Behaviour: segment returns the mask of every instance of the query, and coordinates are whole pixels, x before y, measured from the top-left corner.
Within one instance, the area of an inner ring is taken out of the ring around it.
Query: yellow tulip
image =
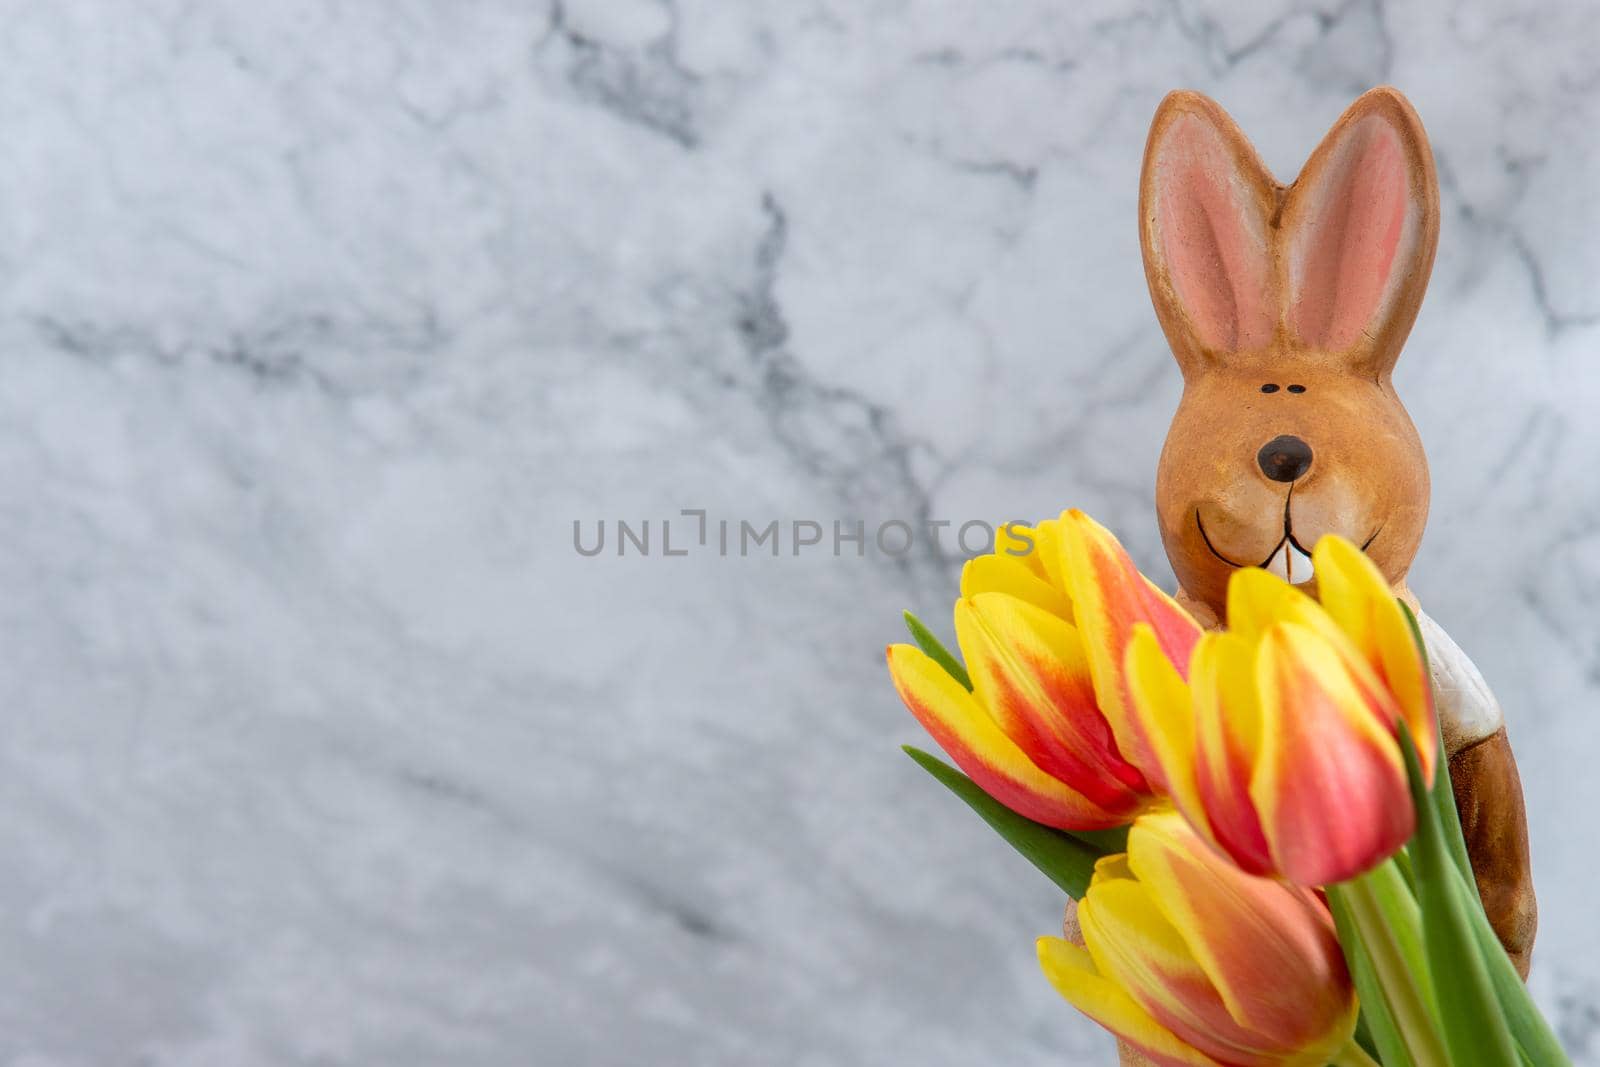
[[[1331,535],[1320,540],[1313,554],[1322,604],[1264,570],[1249,568],[1235,574],[1228,589],[1227,632],[1206,634],[1194,649],[1187,680],[1176,673],[1153,632],[1135,632],[1127,648],[1127,674],[1141,733],[1152,738],[1159,776],[1178,808],[1200,833],[1251,873],[1281,875],[1300,885],[1324,885],[1350,878],[1378,864],[1410,839],[1415,819],[1396,730],[1403,725],[1411,733],[1430,783],[1436,760],[1436,722],[1426,667],[1403,611],[1376,567],[1353,544]]]
[[[1191,617],[1140,573],[1112,534],[1080,512],[1070,511],[1035,527],[1009,527],[993,553],[966,563],[954,612],[956,635],[973,684],[970,692],[915,645],[895,645],[886,653],[892,679],[906,705],[958,765],[990,795],[1024,816],[1061,829],[1097,829],[1126,824],[1164,785],[1150,743],[1132,710],[1123,654],[1137,626],[1182,676],[1201,630]]]
[[[1077,913],[1085,945],[1044,937],[1038,945],[1041,968],[1062,997],[1162,1067],[1310,1067],[1330,1063],[1370,1063],[1351,1043],[1357,1012],[1356,999],[1330,915],[1314,891],[1243,873],[1201,840],[1177,813],[1167,810],[1140,815],[1131,828],[1127,853],[1102,859]]]

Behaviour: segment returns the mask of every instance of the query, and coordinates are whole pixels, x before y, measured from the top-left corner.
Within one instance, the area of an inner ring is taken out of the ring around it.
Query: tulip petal
[[[1161,649],[1150,626],[1142,623],[1134,625],[1125,656],[1125,668],[1131,700],[1130,707],[1142,734],[1149,739],[1154,765],[1148,769],[1158,786],[1167,793],[1187,818],[1204,832],[1208,830],[1207,815],[1196,785],[1194,764],[1196,744],[1194,714],[1190,688]]]
[[[1330,635],[1337,632],[1337,624],[1312,597],[1271,572],[1254,566],[1237,570],[1229,580],[1226,607],[1228,632],[1253,643],[1258,640],[1269,626],[1276,622],[1293,621]]]
[[[1032,526],[1018,523],[1005,524],[998,528],[994,554],[1021,561],[1040,579],[1065,593],[1066,587],[1060,562],[1060,521],[1051,518]]]
[[[1121,988],[1098,973],[1088,951],[1059,938],[1040,938],[1036,946],[1043,973],[1060,995],[1091,1019],[1132,1046],[1160,1067],[1223,1067],[1218,1061],[1189,1046],[1160,1024]]]
[[[1130,833],[1129,865],[1166,919],[1178,930],[1234,1020],[1271,1047],[1304,1049],[1308,1062],[1325,1063],[1348,1039],[1355,1023],[1356,1002],[1330,914],[1311,891],[1250,875],[1214,853],[1175,812],[1142,815]]]
[[[919,648],[900,643],[887,648],[887,660],[893,682],[905,705],[963,772],[998,801],[1027,818],[1060,829],[1104,829],[1127,822],[1124,814],[1107,811],[1075,790],[1045,773],[1003,732],[973,696]]]
[[[1233,633],[1207,633],[1196,647],[1191,669],[1196,724],[1195,788],[1209,821],[1194,824],[1246,871],[1255,874],[1273,873],[1273,860],[1249,789],[1260,745],[1261,719],[1255,680],[1255,649],[1249,641]]]
[[[1249,641],[1255,641],[1270,623],[1281,616],[1284,604],[1303,594],[1281,578],[1257,567],[1245,567],[1235,572],[1229,579],[1226,598],[1227,631]]]
[[[1097,972],[1116,983],[1165,1028],[1187,1044],[1226,1063],[1249,1067],[1275,1064],[1274,1047],[1263,1044],[1263,1037],[1238,1024],[1178,929],[1167,920],[1147,887],[1137,880],[1104,881],[1095,880],[1076,913],[1087,948]]]
[[[1113,730],[1120,751],[1138,768],[1148,773],[1156,763],[1148,742],[1132,716],[1123,667],[1127,642],[1136,623],[1148,623],[1167,658],[1186,676],[1190,655],[1202,629],[1180,606],[1146,580],[1111,533],[1080,511],[1065,511],[1060,520],[1061,548],[1060,557],[1077,624],[1084,641],[1099,704]]]
[[[1134,876],[1128,862],[1128,855],[1124,852],[1105,855],[1096,861],[1093,873],[1094,881],[1099,882],[1118,880],[1132,880]]]
[[[1049,519],[1039,523],[1033,533],[1036,544],[1036,559],[1046,578],[1052,585],[1065,591],[1069,589],[1061,555],[1062,524],[1059,519]]]
[[[1437,721],[1426,663],[1394,591],[1373,562],[1351,542],[1331,534],[1320,538],[1313,551],[1320,599],[1325,609],[1394,696],[1416,744],[1428,784],[1432,784],[1437,750]]]
[[[1041,577],[1021,560],[997,554],[974,557],[963,565],[960,584],[961,597],[968,598],[987,592],[1004,593],[1027,602],[1069,622],[1073,618],[1071,604],[1064,592]]]
[[[1119,755],[1108,724],[1098,708],[1080,637],[1070,623],[1027,602],[1002,593],[989,592],[956,602],[955,628],[978,697],[1001,730],[1043,771],[1068,784],[1107,810],[1130,815],[1142,802],[1147,789],[1143,776]]]
[[[1391,696],[1375,655],[1368,656],[1326,606],[1275,575],[1257,568],[1246,568],[1234,573],[1228,589],[1228,632],[1256,644],[1267,628],[1278,623],[1293,623],[1316,632],[1338,651],[1363,691],[1372,694],[1373,708],[1387,707]],[[1370,574],[1379,584],[1376,601],[1393,608],[1396,613],[1388,622],[1405,630],[1406,647],[1415,650],[1415,643],[1397,602],[1374,568]],[[1338,590],[1341,586],[1336,560],[1330,560],[1328,584]],[[1426,708],[1427,718],[1432,722],[1431,691],[1429,687]],[[1388,731],[1394,729],[1394,719],[1384,719],[1383,724]],[[1371,563],[1357,553],[1357,561],[1371,569]],[[1326,596],[1326,588],[1319,572],[1318,587]]]
[[[1353,877],[1389,856],[1410,838],[1415,819],[1401,755],[1391,728],[1383,726],[1399,714],[1385,692],[1368,691],[1338,647],[1308,627],[1293,623],[1275,623],[1267,629],[1257,650],[1256,672],[1262,722],[1259,755],[1250,791],[1278,871],[1299,885],[1323,885]]]

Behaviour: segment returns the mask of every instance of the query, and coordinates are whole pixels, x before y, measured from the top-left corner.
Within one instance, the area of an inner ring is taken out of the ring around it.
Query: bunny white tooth
[[[1308,555],[1297,553],[1299,557],[1295,561],[1294,567],[1297,582],[1304,583],[1315,577],[1314,559]]]
[[[1264,568],[1279,577],[1288,580],[1290,576],[1289,567],[1289,555],[1291,549],[1286,540],[1279,547],[1271,559]]]

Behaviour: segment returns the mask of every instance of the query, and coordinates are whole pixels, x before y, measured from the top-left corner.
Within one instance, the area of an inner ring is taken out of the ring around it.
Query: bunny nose
[[[1312,462],[1313,454],[1309,446],[1300,438],[1288,435],[1281,435],[1268,442],[1258,452],[1257,461],[1264,474],[1270,479],[1280,482],[1292,482],[1304,474]]]

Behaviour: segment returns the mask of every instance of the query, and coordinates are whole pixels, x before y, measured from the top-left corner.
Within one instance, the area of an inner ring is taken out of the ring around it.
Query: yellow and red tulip
[[[1102,858],[1078,911],[1083,947],[1055,938],[1039,939],[1039,957],[1046,976],[1069,1002],[1162,1067],[1250,1067],[1320,1065],[1339,1060],[1350,1044],[1357,1014],[1356,999],[1330,914],[1313,891],[1244,873],[1203,842],[1181,818],[1169,810],[1141,815],[1130,830],[1127,853]]]
[[[1164,1067],[1375,1066],[1353,1037],[1357,1007],[1345,950],[1369,1006],[1366,1033],[1387,1060],[1420,1064],[1570,1063],[1472,899],[1471,871],[1438,766],[1438,731],[1426,663],[1407,615],[1376,568],[1349,542],[1325,537],[1313,552],[1322,603],[1262,570],[1242,569],[1229,586],[1226,632],[1208,634],[1138,572],[1111,535],[1076,511],[1055,521],[1008,530],[996,552],[967,564],[954,617],[965,668],[908,615],[918,645],[889,648],[890,673],[905,703],[971,779],[922,752],[907,751],[1074,898],[1083,945],[1043,938],[1038,950],[1045,973],[1069,1002]],[[1095,840],[1043,832],[1028,819],[1071,831],[1133,823],[1125,853],[1108,856]],[[1407,874],[1388,857],[1411,838]]]
[[[910,645],[892,645],[887,652],[891,677],[905,704],[959,766],[989,794],[1024,816],[1057,828],[1079,831],[1125,825],[1165,783],[1140,719],[1134,715],[1123,653],[1137,626],[1183,677],[1201,629],[1178,605],[1142,576],[1112,534],[1080,512],[1068,511],[1055,521],[1008,529],[993,553],[967,563],[955,612],[955,631],[973,685],[970,691],[920,649]]]
[[[1198,831],[1250,873],[1281,875],[1300,885],[1325,885],[1355,876],[1379,863],[1410,839],[1416,821],[1396,727],[1410,730],[1430,783],[1434,772],[1437,730],[1426,667],[1403,611],[1377,568],[1350,543],[1332,536],[1321,539],[1313,552],[1322,605],[1270,573],[1252,568],[1236,573],[1228,590],[1228,632],[1205,634],[1194,650],[1187,681],[1174,670],[1155,634],[1138,632],[1128,645],[1126,666],[1141,732],[1153,739],[1158,775],[1177,806]]]

